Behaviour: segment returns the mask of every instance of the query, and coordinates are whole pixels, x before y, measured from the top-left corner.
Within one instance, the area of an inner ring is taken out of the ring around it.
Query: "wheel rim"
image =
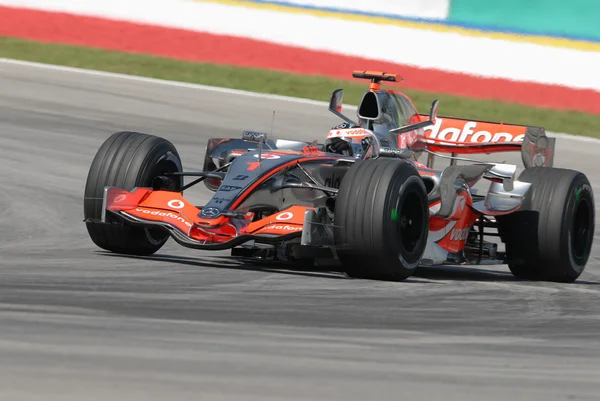
[[[153,167],[151,174],[149,174],[148,181],[150,182],[145,183],[145,186],[152,186],[152,183],[155,177],[163,175],[167,173],[172,173],[180,171],[178,167],[173,161],[167,160],[162,160]],[[183,182],[181,178],[176,178],[172,180],[176,186],[176,190],[179,190],[181,187]]]
[[[168,235],[168,234],[164,232],[164,230],[156,228],[144,228],[144,231],[149,242],[154,245],[158,245],[162,243],[164,243],[165,239]]]
[[[391,217],[397,221],[397,230],[399,239],[405,251],[410,254],[414,252],[417,247],[422,236],[424,215],[420,197],[414,192],[409,192],[400,206],[395,209],[396,214]]]
[[[575,259],[579,261],[583,260],[587,255],[591,238],[593,233],[591,228],[592,224],[591,219],[592,214],[590,204],[587,199],[582,199],[577,205],[575,210],[571,234],[571,248]]]

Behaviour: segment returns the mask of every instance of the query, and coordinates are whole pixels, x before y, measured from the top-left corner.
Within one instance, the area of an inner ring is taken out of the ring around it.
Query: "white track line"
[[[250,97],[267,99],[319,106],[328,106],[327,102],[270,94],[261,93],[197,84],[138,76],[78,68],[24,61],[4,58],[0,58],[0,64],[6,64],[19,65],[57,71],[74,73],[109,78],[126,80],[177,87],[230,94]],[[548,132],[547,134],[554,137],[581,142],[600,144],[600,139],[563,133]],[[344,106],[355,110],[357,106],[353,105]]]

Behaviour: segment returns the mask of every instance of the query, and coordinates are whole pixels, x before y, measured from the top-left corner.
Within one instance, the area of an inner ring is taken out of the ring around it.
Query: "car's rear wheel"
[[[127,190],[131,190],[136,187],[152,187],[154,179],[166,173],[182,171],[181,160],[173,144],[163,138],[135,132],[117,132],[107,139],[97,152],[89,171],[85,188],[84,203],[84,215],[88,232],[93,242],[101,248],[112,252],[137,255],[150,255],[159,250],[168,238],[168,234],[160,228],[151,229],[118,224],[105,224],[100,221],[105,186],[114,186]],[[182,177],[173,181],[173,188],[178,191],[182,186]]]
[[[579,172],[565,169],[537,167],[526,169],[518,179],[532,184],[519,211],[510,215],[498,218],[500,233],[506,245],[507,258],[511,272],[517,277],[525,279],[564,282],[574,282],[583,271],[588,260],[593,240],[595,224],[595,208],[592,188],[586,176]]]
[[[428,230],[429,214],[426,190],[423,182],[415,168],[406,162],[398,159],[372,159],[355,163],[345,175],[340,186],[335,206],[335,241],[339,249],[338,254],[347,274],[353,277],[396,281],[405,279],[411,275],[421,261],[426,245]]]

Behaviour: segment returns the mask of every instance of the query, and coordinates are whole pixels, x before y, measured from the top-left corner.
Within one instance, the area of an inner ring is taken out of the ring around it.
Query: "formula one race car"
[[[394,74],[360,70],[352,76],[372,81],[357,107],[357,122],[342,113],[343,89],[333,91],[329,110],[345,121],[332,129],[324,143],[269,139],[265,133],[244,130],[240,138],[213,138],[208,141],[203,172],[184,172],[177,150],[168,140],[136,132],[120,132],[110,136],[95,155],[87,180],[84,203],[85,222],[92,241],[103,249],[123,254],[148,255],[157,252],[170,236],[182,246],[206,250],[231,250],[233,256],[271,261],[336,264],[351,277],[392,280],[404,280],[420,265],[506,263],[514,275],[524,279],[572,282],[582,273],[590,253],[594,235],[595,209],[592,188],[584,173],[552,167],[555,140],[546,136],[543,128],[438,117],[436,100],[427,116],[418,114],[410,99],[398,91],[381,89],[381,81],[397,81]],[[525,169],[516,179],[516,165],[477,161],[456,155],[520,151]],[[205,206],[197,207],[183,197],[183,192],[201,181],[215,194]],[[449,166],[442,170],[433,169],[434,156],[449,159]],[[479,195],[473,186],[481,180],[490,184],[486,194]],[[496,243],[485,240],[484,236],[496,236],[506,245],[501,253]],[[196,177],[184,186],[183,177]],[[426,164],[417,161],[425,154]]]

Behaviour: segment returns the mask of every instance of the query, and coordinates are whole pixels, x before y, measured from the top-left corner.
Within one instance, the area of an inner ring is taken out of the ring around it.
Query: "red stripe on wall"
[[[5,7],[0,7],[0,35],[39,41],[87,46],[109,50],[143,53],[189,61],[204,62],[270,69],[303,74],[315,74],[345,79],[349,79],[352,70],[365,69],[397,72],[405,78],[401,86],[410,89],[459,95],[473,98],[488,99],[559,109],[568,109],[600,114],[600,91],[576,89],[560,86],[487,78],[416,67],[287,46],[237,37],[216,35],[192,31],[75,15]]]

